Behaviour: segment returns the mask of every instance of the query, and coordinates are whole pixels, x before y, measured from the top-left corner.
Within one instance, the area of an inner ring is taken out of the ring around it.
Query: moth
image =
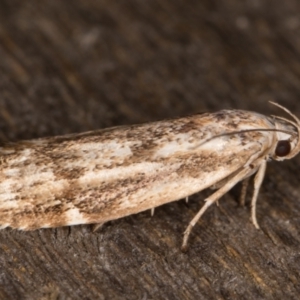
[[[191,221],[184,233],[182,249],[186,249],[189,236],[193,227],[207,209],[235,185],[255,174],[253,194],[251,204],[252,221],[257,228],[256,205],[259,190],[265,174],[267,161],[272,159],[280,161],[294,157],[300,151],[300,140],[299,136],[300,120],[283,106],[273,103],[290,115],[292,120],[275,116],[266,116],[254,112],[239,110],[225,110],[137,125],[116,127],[88,132],[5,144],[0,149],[0,228],[10,227],[25,230],[81,224],[99,224],[157,207],[165,203],[181,199],[210,187],[218,188],[205,201],[204,205]]]

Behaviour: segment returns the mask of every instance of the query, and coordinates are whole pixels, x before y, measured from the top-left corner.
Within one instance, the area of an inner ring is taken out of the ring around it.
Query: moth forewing
[[[197,132],[192,135],[188,133],[170,135],[166,145],[166,136],[156,139],[152,135],[152,145],[148,142],[149,134],[145,137],[134,136],[142,128],[138,127],[130,130],[130,138],[126,137],[127,128],[119,129],[112,142],[111,136],[105,137],[99,132],[97,136],[85,135],[75,141],[68,138],[46,139],[37,143],[20,143],[13,153],[5,154],[5,162],[2,166],[0,189],[1,204],[0,208],[2,224],[16,228],[29,229],[44,227],[53,227],[86,223],[101,223],[152,208],[174,200],[180,199],[206,188],[239,170],[241,165],[245,164],[253,153],[258,153],[262,147],[256,142],[242,145],[238,139],[225,137],[220,138],[219,142],[211,141],[212,147],[194,147],[198,143]],[[119,145],[119,148],[114,148],[110,145]],[[227,161],[223,162],[225,154]]]
[[[207,198],[203,207],[191,222],[184,235],[183,248],[186,248],[188,238],[192,228],[207,208],[216,201],[237,183],[257,172],[252,201],[252,219],[256,227],[255,206],[259,189],[264,177],[266,162],[270,157],[278,160],[298,153],[300,148],[298,136],[299,120],[292,121],[275,119],[252,112],[237,110],[224,110],[218,112],[131,126],[116,127],[108,129],[56,137],[45,138],[3,146],[0,150],[1,163],[0,168],[0,218],[1,226],[29,230],[44,227],[54,227],[78,224],[102,223],[153,208],[169,202],[181,199],[212,186],[218,187],[217,191]],[[285,143],[280,140],[283,136]]]

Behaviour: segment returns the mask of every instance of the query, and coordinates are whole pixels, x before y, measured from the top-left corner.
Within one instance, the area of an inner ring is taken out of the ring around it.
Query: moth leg
[[[265,159],[261,164],[255,176],[254,181],[254,190],[251,202],[251,218],[252,222],[257,229],[259,229],[259,227],[256,216],[256,206],[259,190],[263,181],[265,174],[267,161]]]
[[[231,188],[248,175],[253,171],[250,167],[245,167],[238,173],[228,181],[219,189],[214,193],[212,195],[205,199],[205,203],[200,210],[193,219],[192,219],[184,233],[182,248],[183,251],[186,251],[188,239],[192,229],[204,213],[208,208],[210,206],[215,202],[221,197],[228,192]]]
[[[153,217],[154,216],[155,208],[151,208],[151,217]]]
[[[188,195],[185,199],[186,203],[188,203],[189,199]]]
[[[248,184],[249,186],[250,177],[248,177],[242,181],[242,187],[239,200],[239,205],[241,206],[245,206],[245,200],[247,192]]]
[[[92,226],[92,232],[95,232],[101,228],[105,222],[101,223],[93,224]]]

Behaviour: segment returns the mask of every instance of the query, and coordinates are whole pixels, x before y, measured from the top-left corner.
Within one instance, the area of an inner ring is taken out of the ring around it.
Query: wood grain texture
[[[232,108],[252,110],[265,114],[278,114],[278,110],[268,105],[267,100],[275,100],[300,115],[300,25],[298,17],[300,4],[294,0],[276,1],[156,1],[127,0],[122,2],[82,0],[66,1],[37,1],[3,0],[0,5],[0,138],[2,142],[79,132],[123,124],[131,124],[200,112]],[[8,229],[0,231],[0,299],[283,299],[297,299],[299,294],[300,244],[299,157],[291,161],[269,164],[266,177],[258,201],[257,212],[261,230],[257,231],[249,221],[249,207],[243,208],[236,206],[240,188],[235,188],[220,201],[220,207],[212,207],[193,230],[188,253],[181,253],[180,246],[184,229],[211,191],[205,191],[192,197],[188,205],[180,201],[156,208],[154,218],[145,212],[109,223],[94,234],[90,226],[77,226],[26,232]]]

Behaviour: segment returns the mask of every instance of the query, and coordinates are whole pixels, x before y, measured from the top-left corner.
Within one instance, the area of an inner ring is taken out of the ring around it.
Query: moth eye
[[[278,141],[275,151],[276,156],[282,157],[285,156],[289,154],[291,150],[291,145],[289,141],[287,140],[280,140],[282,141]]]

